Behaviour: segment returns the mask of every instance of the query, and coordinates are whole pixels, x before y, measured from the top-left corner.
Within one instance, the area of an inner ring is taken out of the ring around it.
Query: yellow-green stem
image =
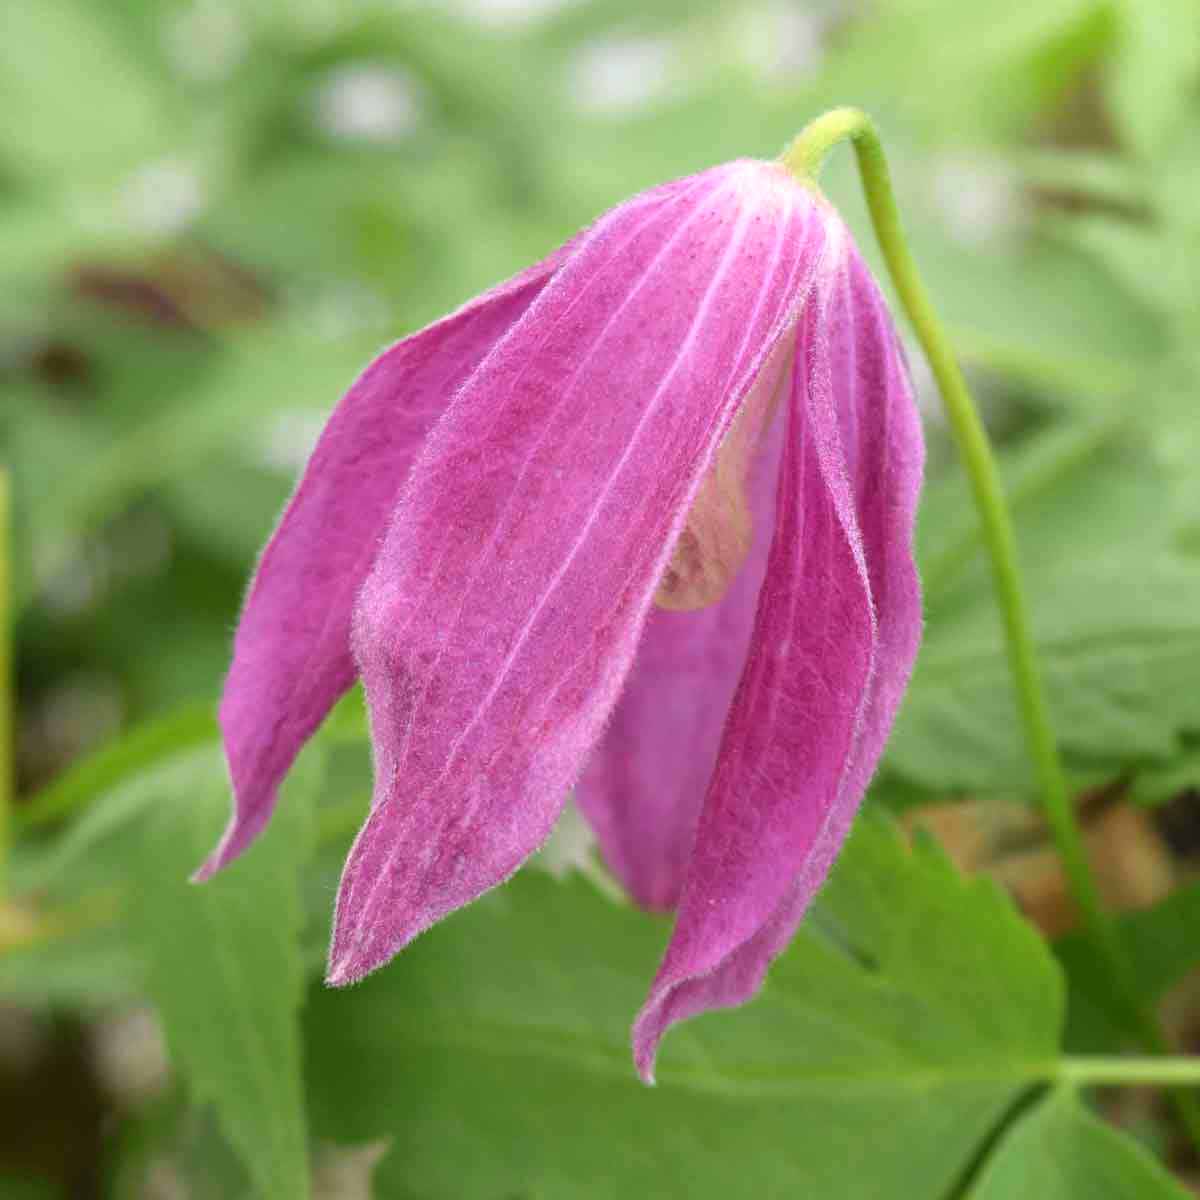
[[[846,139],[853,145],[874,230],[897,293],[934,374],[971,487],[989,557],[1024,734],[1044,808],[1077,907],[1094,946],[1108,970],[1119,1002],[1134,1022],[1148,1050],[1161,1054],[1167,1045],[1154,1016],[1140,1000],[1129,960],[1116,928],[1102,905],[1058,754],[1018,565],[1015,535],[989,439],[904,237],[881,140],[870,116],[855,108],[838,108],[811,122],[785,151],[781,161],[805,184],[813,186],[829,150]],[[1191,1095],[1179,1097],[1181,1114],[1193,1137],[1200,1145],[1200,1108]]]
[[[1058,1081],[1077,1086],[1127,1086],[1194,1087],[1200,1085],[1200,1057],[1136,1057],[1132,1056],[1110,1057],[1081,1057],[1065,1057],[1059,1062],[1055,1074]]]

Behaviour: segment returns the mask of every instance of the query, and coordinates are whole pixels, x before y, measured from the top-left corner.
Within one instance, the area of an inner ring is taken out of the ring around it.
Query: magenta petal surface
[[[843,231],[834,238],[798,330],[790,429],[780,476],[777,521],[746,668],[735,696],[699,827],[674,934],[634,1032],[635,1061],[644,1079],[651,1080],[659,1040],[669,1025],[705,1010],[742,1003],[759,989],[771,960],[783,950],[840,848],[877,762],[915,658],[921,627],[919,588],[911,551],[913,520],[923,464],[923,440],[900,349],[879,291]],[[831,231],[842,223],[830,213]]]
[[[759,369],[794,317],[822,232],[814,201],[776,165],[744,162],[727,165],[628,202],[597,223],[520,322],[471,377],[435,429],[414,467],[356,612],[355,640],[371,714],[376,760],[376,803],[350,854],[339,895],[328,979],[343,984],[379,966],[431,923],[503,880],[544,840],[618,696],[672,546],[713,455]]]
[[[332,414],[300,483],[260,561],[239,624],[219,714],[233,785],[236,809],[220,843],[195,877],[204,879],[241,853],[261,830],[273,811],[277,789],[298,752],[356,676],[349,635],[354,600],[367,574],[397,496],[423,440],[454,394],[492,347],[523,314],[558,264],[557,255],[473,300],[462,309],[385,350],[360,376]]]
[[[787,414],[777,414],[758,456],[750,482],[751,507],[754,514],[754,539],[749,555],[725,597],[716,605],[694,612],[650,611],[625,688],[575,790],[576,801],[594,830],[608,866],[643,908],[673,910],[682,892],[700,812],[716,762],[726,718],[746,660],[775,521],[775,492]]]

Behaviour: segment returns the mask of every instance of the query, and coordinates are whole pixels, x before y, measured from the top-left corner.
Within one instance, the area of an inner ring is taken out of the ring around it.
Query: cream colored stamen
[[[717,603],[724,595],[743,564],[753,544],[754,522],[748,492],[751,471],[765,433],[775,414],[794,359],[794,336],[783,337],[753,384],[696,495],[655,596],[656,606],[671,611],[693,611]]]

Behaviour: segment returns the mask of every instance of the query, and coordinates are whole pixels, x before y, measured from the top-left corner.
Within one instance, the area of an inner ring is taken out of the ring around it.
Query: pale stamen
[[[753,545],[754,521],[748,491],[751,471],[765,434],[777,410],[794,358],[794,338],[787,336],[780,341],[755,380],[694,499],[655,596],[656,606],[671,611],[693,611],[717,603],[726,593]]]

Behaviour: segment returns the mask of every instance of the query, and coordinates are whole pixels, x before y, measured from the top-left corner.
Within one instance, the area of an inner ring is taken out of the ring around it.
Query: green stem
[[[1016,511],[1034,501],[1114,440],[1127,428],[1130,418],[1127,412],[1120,410],[1088,422],[1072,422],[1063,435],[1046,439],[1050,452],[1035,463],[1026,463],[1009,476],[1007,496],[1010,509]],[[977,515],[967,515],[964,522],[942,547],[925,558],[922,575],[927,594],[941,593],[977,553],[980,528]]]
[[[989,439],[905,240],[880,137],[869,115],[852,107],[829,111],[808,125],[782,155],[782,162],[805,184],[813,187],[829,150],[846,139],[853,145],[874,230],[897,293],[930,363],[969,479],[990,560],[1027,747],[1033,763],[1043,806],[1076,904],[1090,938],[1109,971],[1115,992],[1149,1050],[1161,1052],[1166,1044],[1155,1019],[1140,1000],[1129,961],[1117,931],[1101,903],[1058,754],[1018,565],[1015,535]],[[1181,1113],[1193,1137],[1200,1143],[1200,1108],[1190,1096],[1181,1098]]]
[[[11,832],[11,817],[15,786],[14,737],[15,707],[13,697],[12,626],[11,505],[10,482],[7,470],[0,466],[0,891],[3,891]]]
[[[1200,1057],[1067,1057],[1058,1062],[1055,1074],[1058,1081],[1077,1086],[1129,1086],[1190,1087],[1200,1085]]]

